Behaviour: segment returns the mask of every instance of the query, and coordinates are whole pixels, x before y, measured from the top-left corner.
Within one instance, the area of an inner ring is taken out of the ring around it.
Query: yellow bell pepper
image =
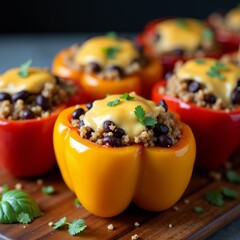
[[[136,203],[141,208],[152,211],[162,211],[174,205],[181,197],[189,183],[192,173],[196,152],[195,140],[191,130],[187,125],[181,122],[182,130],[182,136],[178,143],[169,148],[153,147],[145,147],[139,144],[135,144],[125,147],[104,147],[94,143],[86,139],[81,138],[77,129],[72,126],[70,122],[72,113],[75,109],[73,106],[60,113],[55,125],[54,132],[54,147],[58,164],[64,180],[67,185],[77,196],[84,208],[95,215],[103,217],[110,217],[118,214],[125,210],[132,201]]]

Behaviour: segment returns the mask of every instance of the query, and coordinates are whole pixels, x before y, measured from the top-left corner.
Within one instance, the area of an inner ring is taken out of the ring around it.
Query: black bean
[[[88,65],[89,68],[91,72],[96,73],[98,73],[102,70],[100,65],[98,63],[94,62],[90,62]]]
[[[112,147],[118,147],[122,144],[121,143],[120,139],[117,138],[112,136],[107,136],[103,138],[103,143],[104,145],[108,145]]]
[[[23,119],[27,119],[25,120],[30,119],[34,119],[35,117],[35,115],[33,111],[29,110],[22,110],[22,115]]]
[[[56,85],[57,83],[59,86],[60,82],[61,82],[59,77],[57,76],[55,76],[56,81]]]
[[[169,132],[169,128],[165,125],[160,123],[157,123],[154,128],[154,135],[157,136],[161,135],[165,135]]]
[[[121,139],[121,138],[125,133],[123,129],[121,128],[115,128],[113,132],[114,133],[114,137]]]
[[[80,127],[81,127],[85,125],[84,121],[80,121],[80,125],[79,123]]]
[[[0,101],[8,100],[11,101],[11,95],[9,93],[5,92],[0,92]]]
[[[157,33],[153,36],[153,40],[156,44],[161,38],[161,37],[159,33]]]
[[[179,48],[173,50],[174,55],[181,56],[185,55],[184,54],[184,50]]]
[[[49,103],[48,98],[47,98],[42,95],[38,95],[36,98],[36,103],[39,107],[40,105],[43,110],[48,110],[50,108],[50,104]]]
[[[91,109],[93,105],[93,103],[92,102],[88,102],[87,104],[86,102],[86,107],[89,109]]]
[[[158,102],[158,106],[162,106],[165,110],[166,113],[168,110],[168,106],[166,102],[164,101],[166,100],[161,99],[159,103]]]
[[[14,102],[20,99],[24,101],[26,101],[30,95],[31,94],[27,91],[23,90],[24,91],[20,91],[12,95],[12,99]]]
[[[106,70],[108,71],[112,71],[117,72],[119,76],[122,76],[123,75],[123,71],[121,67],[114,65],[110,65],[112,66],[108,66]]]
[[[162,135],[158,137],[156,144],[157,146],[169,148],[170,147],[174,144],[173,143],[171,139],[172,138],[170,138],[166,135]]]
[[[107,120],[109,121],[105,121],[103,124],[103,128],[105,132],[111,132],[114,131],[110,129],[110,126],[115,126],[115,124],[111,121]]]
[[[189,83],[188,87],[188,91],[194,93],[200,90],[201,88],[201,84],[200,83],[196,81],[193,81]]]
[[[233,104],[240,104],[240,92],[235,90],[234,90],[231,95],[231,100]]]
[[[79,117],[85,113],[84,109],[80,108],[76,109],[72,114],[72,119],[79,119]]]
[[[210,94],[206,94],[204,97],[204,100],[206,103],[213,104],[215,103],[217,99],[216,99],[215,95],[208,93]]]

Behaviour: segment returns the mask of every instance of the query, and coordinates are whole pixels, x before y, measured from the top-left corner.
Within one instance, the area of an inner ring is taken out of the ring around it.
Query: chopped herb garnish
[[[228,70],[228,67],[224,64],[220,62],[217,61],[215,64],[215,68],[218,70]]]
[[[214,37],[214,31],[213,33],[212,29],[208,28],[205,28],[202,33],[203,39],[208,40],[212,40]]]
[[[54,193],[55,191],[54,187],[52,186],[45,186],[43,187],[42,188],[42,192],[48,195],[50,195]]]
[[[107,103],[107,106],[113,107],[117,105],[120,101],[120,100],[121,99],[117,98],[116,99]]]
[[[118,47],[105,47],[107,48],[103,48],[103,51],[108,59],[115,59],[116,55],[120,50],[120,48]]]
[[[76,207],[80,207],[81,205],[80,200],[79,202],[78,198],[76,198],[75,197],[74,204]]]
[[[53,228],[56,229],[60,228],[66,225],[68,225],[68,231],[70,235],[75,235],[83,231],[87,226],[85,223],[84,219],[73,220],[73,221],[69,223],[69,222],[66,221],[66,217],[61,218],[58,222],[57,222],[53,224]]]
[[[20,66],[20,70],[18,71],[18,75],[23,78],[26,78],[29,74],[28,70],[32,62],[31,58],[30,60],[29,60]]]
[[[138,119],[140,123],[141,124],[147,126],[151,126],[156,124],[157,122],[157,120],[152,118],[148,116],[146,118],[145,113],[145,112],[142,106],[140,106],[140,105],[136,107],[134,111],[134,113]]]
[[[110,38],[116,39],[117,37],[117,33],[113,31],[109,31],[111,32],[107,32],[105,36],[109,37]]]
[[[188,24],[187,25],[187,20],[183,18],[177,18],[176,21],[177,25],[182,28],[186,28]]]
[[[218,191],[210,191],[205,194],[205,198],[208,202],[209,203],[212,205],[219,206],[219,207],[223,205],[224,203],[224,197],[220,190],[216,190]]]
[[[200,214],[198,213],[203,213],[204,211],[205,210],[201,207],[198,207],[198,206],[194,208],[194,212]]]
[[[236,183],[240,183],[240,175],[236,172],[232,170],[230,170],[226,172],[226,177],[229,182]]]
[[[135,99],[134,98],[134,97],[129,95],[128,93],[125,93],[119,98],[124,99],[128,101],[131,100]]]
[[[19,223],[27,224],[31,222],[33,220],[29,217],[31,216],[27,213],[22,212],[18,214],[17,219]]]
[[[214,77],[219,79],[222,80],[224,79],[224,76],[217,70],[215,66],[211,66],[209,70],[208,72],[207,70],[207,74],[211,77]]]
[[[195,59],[195,62],[199,64],[204,64],[205,62],[205,60],[203,59]]]
[[[233,199],[238,199],[238,192],[234,189],[232,189],[224,187],[224,188],[221,189],[222,193],[224,196],[225,197]]]

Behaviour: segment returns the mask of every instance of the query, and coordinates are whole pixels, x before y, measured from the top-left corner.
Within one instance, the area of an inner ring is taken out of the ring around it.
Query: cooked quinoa
[[[113,147],[128,146],[134,144],[143,144],[145,147],[152,146],[170,147],[176,144],[181,137],[181,126],[175,122],[174,115],[168,112],[167,103],[162,99],[158,105],[160,109],[158,116],[156,116],[157,123],[151,126],[147,126],[140,134],[132,137],[126,132],[126,129],[121,128],[114,123],[113,121],[109,120],[104,121],[102,126],[95,131],[88,126],[85,125],[84,121],[84,117],[87,112],[92,108],[92,104],[87,104],[88,107],[82,108],[76,105],[75,111],[72,113],[71,124],[78,129],[81,137],[89,140],[94,143],[101,145],[105,145]]]
[[[182,99],[184,102],[197,104],[197,106],[209,108],[216,110],[223,110],[227,112],[239,107],[240,103],[240,70],[239,73],[239,77],[235,79],[235,85],[230,97],[229,101],[218,96],[214,90],[209,89],[207,85],[203,82],[199,81],[199,76],[194,78],[188,77],[191,73],[186,72],[185,75],[186,75],[185,79],[179,79],[177,75],[180,69],[184,66],[184,62],[177,62],[174,71],[170,77],[168,78],[166,86],[159,87],[159,93],[164,94]],[[201,61],[206,61],[203,59],[198,59],[190,61],[200,61],[199,66],[202,64]],[[220,81],[226,81],[223,79],[218,79],[220,85],[222,82]],[[225,64],[220,66],[225,67]]]

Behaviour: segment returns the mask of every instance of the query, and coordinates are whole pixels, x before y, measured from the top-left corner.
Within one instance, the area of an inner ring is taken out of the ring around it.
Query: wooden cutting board
[[[0,239],[9,240],[13,239],[24,240],[43,239],[60,240],[75,239],[100,240],[131,239],[133,235],[137,234],[140,240],[171,239],[204,239],[220,229],[226,224],[240,216],[240,199],[236,200],[226,200],[222,207],[211,206],[204,198],[204,194],[211,190],[215,190],[223,186],[236,189],[240,193],[240,184],[229,183],[224,177],[220,180],[215,180],[209,177],[208,173],[199,172],[195,171],[193,175],[190,183],[183,197],[175,206],[176,207],[163,212],[155,213],[147,212],[137,208],[135,205],[131,205],[125,212],[116,217],[110,218],[103,218],[97,217],[89,213],[81,207],[74,206],[75,195],[67,189],[62,179],[57,166],[53,171],[41,178],[43,181],[43,185],[37,184],[37,178],[27,179],[14,178],[3,170],[0,170],[0,187],[6,182],[11,190],[17,183],[21,183],[24,191],[28,192],[36,201],[45,215],[36,219],[29,224],[0,224]],[[86,230],[75,237],[69,235],[66,228],[59,230],[55,230],[47,224],[50,222],[55,222],[65,216],[69,222],[75,219],[84,218],[88,227]],[[51,184],[56,190],[53,195],[46,195],[41,190],[42,186],[46,186]],[[192,210],[197,206],[203,207],[204,212],[199,215]],[[240,165],[236,165],[233,169],[240,173]],[[113,223],[114,229],[109,231],[107,226]],[[141,226],[135,227],[134,222],[138,222]]]

